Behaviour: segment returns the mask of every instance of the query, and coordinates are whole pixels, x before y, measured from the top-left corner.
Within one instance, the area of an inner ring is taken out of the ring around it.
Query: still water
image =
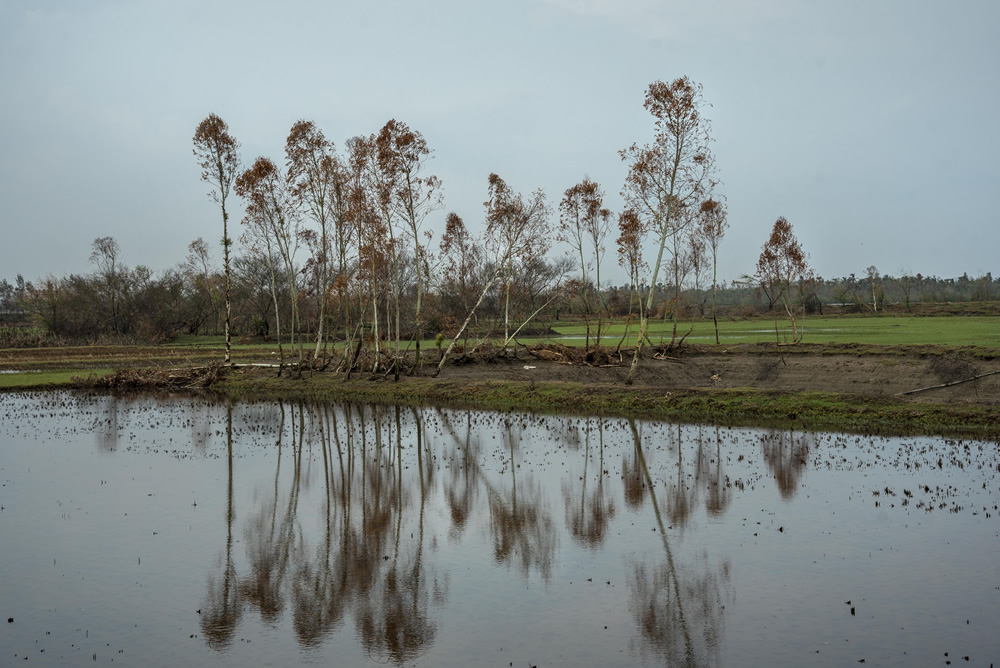
[[[241,403],[187,396],[125,398],[68,393],[0,394],[0,665],[408,665],[448,666],[815,665],[1000,665],[1000,458],[997,443],[721,428],[640,421],[343,404]]]

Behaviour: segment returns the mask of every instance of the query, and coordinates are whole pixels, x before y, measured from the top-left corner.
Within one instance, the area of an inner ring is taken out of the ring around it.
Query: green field
[[[871,316],[867,317],[808,318],[796,321],[804,343],[853,343],[890,345],[913,344],[934,344],[959,346],[972,345],[988,347],[1000,347],[1000,318],[992,316]],[[776,337],[775,321],[762,318],[745,320],[719,320],[720,340],[722,344],[788,342],[792,340],[790,321],[783,319],[777,321],[778,332]],[[700,320],[678,322],[678,336],[689,333],[685,340],[689,343],[714,343],[715,337],[711,321]],[[567,324],[554,323],[552,327],[559,335],[538,340],[568,345],[584,345],[586,327],[581,323]],[[672,326],[669,322],[650,322],[650,338],[654,343],[670,341]],[[623,324],[615,323],[607,327],[608,335],[602,334],[602,345],[616,345],[625,329]],[[632,347],[637,327],[633,325],[623,345]]]
[[[74,377],[81,377],[85,378],[90,375],[102,376],[112,373],[113,369],[81,369],[79,370],[70,370],[6,373],[0,373],[0,389],[8,390],[19,389],[35,389],[65,385],[71,383]]]

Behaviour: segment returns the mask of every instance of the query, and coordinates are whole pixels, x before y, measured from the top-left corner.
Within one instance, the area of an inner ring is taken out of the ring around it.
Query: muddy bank
[[[556,345],[520,346],[505,353],[490,348],[458,357],[433,379],[437,351],[425,353],[422,367],[414,368],[408,359],[398,382],[383,368],[372,374],[373,360],[362,358],[350,379],[334,371],[336,363],[278,370],[269,359],[246,356],[234,368],[215,364],[142,364],[140,355],[135,364],[103,378],[78,378],[75,386],[125,391],[152,389],[207,389],[242,397],[353,399],[386,403],[437,404],[489,408],[651,417],[735,425],[766,425],[892,433],[958,433],[990,437],[1000,436],[1000,359],[993,349],[934,346],[798,345],[751,344],[731,346],[690,346],[652,349],[642,357],[635,384],[625,385],[631,354],[606,348],[596,352]]]
[[[358,400],[384,403],[435,404],[512,410],[632,416],[732,425],[759,425],[888,433],[964,434],[1000,438],[1000,361],[988,351],[933,347],[821,346],[784,347],[755,345],[727,347],[689,346],[679,349],[652,350],[642,359],[635,384],[625,385],[630,357],[603,350],[597,354],[560,346],[535,346],[499,355],[494,351],[447,365],[438,378],[433,378],[433,360],[394,381],[388,373],[355,372],[350,379],[330,371],[284,369],[280,378],[277,369],[257,366],[203,367],[192,369],[125,370],[90,384],[107,389],[204,388],[240,397]]]

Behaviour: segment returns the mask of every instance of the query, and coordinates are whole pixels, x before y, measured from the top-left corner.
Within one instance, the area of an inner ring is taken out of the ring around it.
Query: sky
[[[282,165],[288,129],[299,119],[313,120],[340,150],[349,137],[374,133],[393,117],[422,133],[434,154],[427,167],[443,181],[444,207],[426,221],[439,240],[447,212],[456,211],[475,231],[481,229],[488,174],[495,172],[523,194],[542,188],[554,209],[565,190],[587,176],[604,187],[606,207],[620,212],[626,168],[618,151],[653,140],[653,119],[642,106],[647,85],[684,76],[702,85],[721,193],[728,201],[730,228],[719,249],[720,280],[751,273],[776,218],[787,217],[818,275],[828,278],[857,274],[874,264],[883,274],[920,273],[942,277],[1000,275],[1000,222],[993,196],[1000,182],[1000,4],[992,0],[845,0],[837,3],[806,0],[604,0],[410,1],[0,0],[0,280],[91,272],[90,247],[97,237],[114,236],[126,263],[163,271],[182,262],[192,241],[202,236],[221,264],[221,218],[191,152],[194,129],[210,112],[222,117],[241,144],[244,165],[264,154]],[[619,282],[612,234],[602,273]]]

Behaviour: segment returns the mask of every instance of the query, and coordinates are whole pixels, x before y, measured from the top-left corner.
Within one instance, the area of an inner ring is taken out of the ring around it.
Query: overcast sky
[[[565,190],[587,175],[604,186],[608,206],[618,212],[626,169],[617,151],[652,139],[652,120],[641,104],[649,82],[686,76],[703,85],[722,193],[728,198],[730,230],[720,249],[720,279],[749,274],[777,216],[787,216],[820,276],[861,275],[870,264],[891,275],[906,271],[942,276],[1000,274],[1000,227],[994,195],[1000,190],[1000,4],[992,0],[847,0],[842,2],[717,0],[543,0],[394,2],[143,0],[0,0],[0,279],[89,272],[90,245],[96,237],[115,236],[127,263],[162,271],[183,261],[189,242],[203,236],[220,258],[221,215],[207,195],[191,150],[194,129],[209,112],[219,114],[242,144],[245,165],[264,154],[283,164],[284,139],[296,119],[313,120],[340,149],[348,137],[376,132],[392,117],[421,132],[435,153],[429,168],[443,180],[445,207],[428,222],[437,231],[452,209],[479,230],[490,171],[524,193],[541,187],[555,206]],[[616,261],[611,238],[604,276]]]

